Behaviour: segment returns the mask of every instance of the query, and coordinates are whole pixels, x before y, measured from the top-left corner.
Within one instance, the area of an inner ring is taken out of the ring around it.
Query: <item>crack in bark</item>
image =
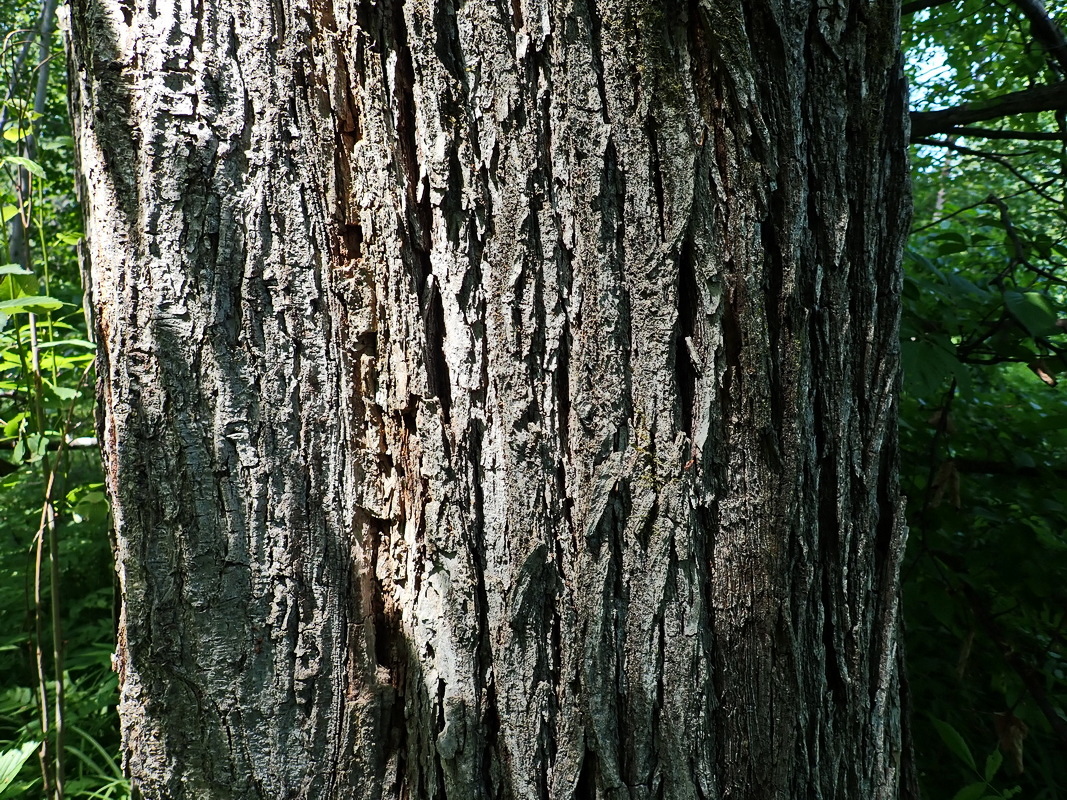
[[[691,443],[694,439],[693,425],[696,397],[697,376],[699,368],[697,361],[697,311],[699,300],[693,254],[694,243],[690,224],[688,231],[677,258],[678,279],[677,284],[677,331],[674,348],[674,368],[679,414],[679,429],[686,434]]]

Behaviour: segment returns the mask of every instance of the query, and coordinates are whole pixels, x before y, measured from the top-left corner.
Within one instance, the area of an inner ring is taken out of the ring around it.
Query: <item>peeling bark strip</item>
[[[71,0],[72,91],[87,211],[86,255],[100,349],[101,421],[124,601],[119,655],[126,764],[143,798],[895,798],[901,776],[896,574],[904,537],[895,470],[899,255],[908,220],[905,113],[895,2],[758,0],[274,0]]]

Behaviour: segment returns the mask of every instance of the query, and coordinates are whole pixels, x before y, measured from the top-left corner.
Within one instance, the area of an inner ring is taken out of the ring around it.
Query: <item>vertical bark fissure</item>
[[[677,300],[678,330],[675,347],[675,377],[679,402],[680,430],[684,431],[690,441],[694,441],[694,409],[699,355],[698,350],[700,337],[697,328],[697,311],[699,299],[695,273],[692,234],[688,233],[684,241],[678,257],[678,279]]]

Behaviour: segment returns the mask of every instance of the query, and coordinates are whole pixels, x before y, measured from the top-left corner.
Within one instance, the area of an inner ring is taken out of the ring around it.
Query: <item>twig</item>
[[[987,204],[988,204],[988,198],[962,207],[950,213],[935,219],[929,223],[912,229],[911,234],[918,233],[937,226],[947,220],[966,212]],[[1033,189],[1029,187],[1006,195],[1001,199],[1006,200],[1013,199],[1033,191]],[[1055,183],[1055,180],[1048,180],[1041,183],[1042,189]]]
[[[1064,141],[1065,135],[1061,132],[1040,132],[993,129],[969,126],[961,126],[944,131],[944,135],[978,138],[1005,140],[1040,141]]]
[[[1005,154],[991,153],[962,146],[949,141],[922,138],[924,139],[913,139],[913,143],[918,144],[941,147],[962,154],[986,159],[998,164],[1004,168],[1044,199],[1052,203],[1059,204],[1059,200],[1045,192],[1041,184],[1028,178],[1007,160],[1010,156]]]

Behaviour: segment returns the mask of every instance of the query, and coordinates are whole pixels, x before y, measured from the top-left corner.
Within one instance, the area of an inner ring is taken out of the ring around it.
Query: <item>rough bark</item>
[[[86,255],[98,336],[102,431],[124,603],[118,657],[127,766],[144,798],[895,798],[901,771],[897,571],[905,533],[895,479],[899,251],[907,228],[906,113],[895,4],[846,1],[362,0],[72,0],[72,89],[87,211]]]

